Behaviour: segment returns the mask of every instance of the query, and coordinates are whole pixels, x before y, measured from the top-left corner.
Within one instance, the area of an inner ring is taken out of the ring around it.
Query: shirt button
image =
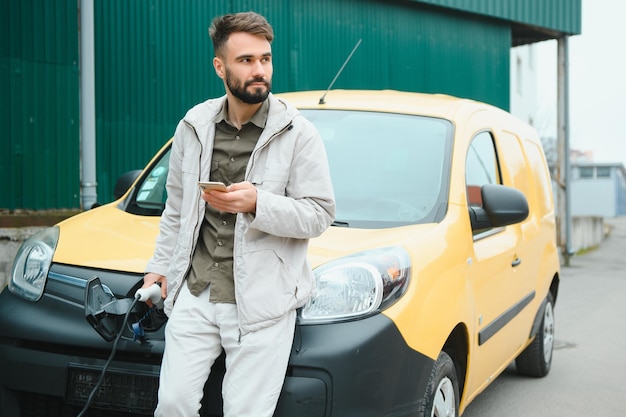
[[[240,136],[238,135],[236,135],[235,138],[236,140],[240,140]]]
[[[219,240],[220,241],[217,241],[218,246],[223,246],[223,241]]]
[[[233,157],[231,157],[230,160],[230,162],[235,162],[235,158]]]
[[[225,226],[227,225],[227,221],[226,220],[222,220],[221,223],[224,227]]]
[[[213,267],[217,268],[219,265],[217,262],[214,262],[213,265]]]

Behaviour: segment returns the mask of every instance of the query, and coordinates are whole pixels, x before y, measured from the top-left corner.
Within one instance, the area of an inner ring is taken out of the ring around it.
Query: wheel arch
[[[549,291],[552,293],[553,301],[554,304],[556,304],[558,291],[560,282],[560,277],[558,273],[555,273],[552,280]]]
[[[546,303],[547,298],[544,297],[536,313],[531,330],[529,335],[529,339],[532,339],[538,332],[544,315],[544,311]],[[560,279],[557,272],[553,277],[549,289],[549,293],[551,294],[553,306],[556,305],[558,290]]]
[[[446,352],[451,358],[455,366],[455,368],[459,385],[459,402],[462,402],[467,375],[469,347],[469,335],[467,326],[463,323],[459,323],[450,334],[444,345],[442,350]]]

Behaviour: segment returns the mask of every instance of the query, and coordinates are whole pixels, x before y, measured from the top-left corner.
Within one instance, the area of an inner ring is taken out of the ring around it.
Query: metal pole
[[[81,170],[81,196],[83,209],[90,209],[97,201],[96,156],[95,102],[95,79],[94,22],[94,9],[93,0],[80,0],[80,41],[80,118]]]
[[[560,172],[560,189],[558,205],[559,205],[560,229],[561,236],[559,240],[561,245],[564,264],[566,266],[570,266],[571,246],[571,186],[570,176],[569,113],[569,61],[568,36],[563,36],[558,39],[558,68],[557,83],[558,131],[557,135],[559,144]]]

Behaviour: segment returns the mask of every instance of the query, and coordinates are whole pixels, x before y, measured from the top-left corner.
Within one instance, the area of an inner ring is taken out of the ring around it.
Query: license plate
[[[96,408],[137,413],[151,414],[157,405],[158,375],[146,373],[131,373],[126,371],[108,370],[105,375],[104,379],[93,399],[90,406]],[[84,405],[100,377],[101,369],[81,366],[69,366],[68,371],[68,379],[66,391],[66,403],[76,405]]]

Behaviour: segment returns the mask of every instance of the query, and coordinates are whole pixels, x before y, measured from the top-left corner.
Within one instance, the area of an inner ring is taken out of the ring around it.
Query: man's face
[[[268,96],[271,90],[271,82],[273,71],[271,51],[271,44],[262,36],[257,36],[242,32],[232,33],[225,46],[223,57],[214,59],[214,64],[217,74],[224,80],[226,88],[235,97],[247,104],[255,104],[263,102]]]

